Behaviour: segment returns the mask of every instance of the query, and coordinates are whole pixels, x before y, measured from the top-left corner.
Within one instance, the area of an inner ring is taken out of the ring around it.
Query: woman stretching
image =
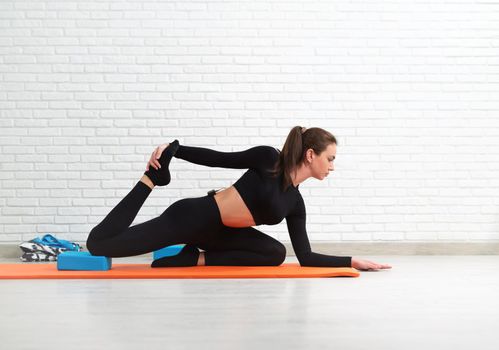
[[[281,151],[269,146],[258,146],[239,152],[220,152],[209,149],[179,145],[178,141],[158,146],[151,156],[144,174],[137,184],[97,226],[92,229],[87,240],[87,248],[94,256],[121,257],[140,255],[172,245],[186,244],[178,255],[153,260],[152,267],[170,267],[203,265],[256,266],[278,266],[285,260],[286,250],[282,243],[252,227],[261,224],[274,225],[279,223],[285,218],[294,251],[301,266],[332,267],[352,267],[362,270],[373,270],[390,268],[390,266],[350,257],[330,256],[312,252],[306,230],[306,212],[304,202],[299,190],[299,184],[310,177],[322,180],[334,169],[333,164],[336,153],[336,138],[330,133],[320,128],[304,128],[296,126],[290,132]],[[172,204],[157,218],[129,227],[146,199],[154,187],[167,185],[171,179],[168,167],[173,156],[193,163],[207,166],[240,169],[248,169],[234,185],[222,191],[211,191],[204,197],[182,199]]]

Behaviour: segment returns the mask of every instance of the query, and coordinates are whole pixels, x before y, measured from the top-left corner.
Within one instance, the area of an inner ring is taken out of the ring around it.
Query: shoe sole
[[[53,255],[57,255],[67,250],[66,248],[52,247],[32,242],[22,242],[19,247],[22,251],[26,253],[39,252],[48,254]]]
[[[19,258],[24,262],[37,262],[41,261],[45,262],[52,261],[57,261],[57,256],[50,255],[41,253],[25,253]]]

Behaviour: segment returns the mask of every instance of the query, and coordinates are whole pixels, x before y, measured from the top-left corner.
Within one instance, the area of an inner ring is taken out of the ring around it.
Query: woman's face
[[[307,158],[311,159],[310,165],[312,174],[312,177],[321,180],[328,176],[329,172],[334,171],[334,165],[333,163],[336,156],[336,144],[329,144],[327,148],[323,152],[318,155],[313,152],[313,149],[310,154],[311,158],[307,153]]]

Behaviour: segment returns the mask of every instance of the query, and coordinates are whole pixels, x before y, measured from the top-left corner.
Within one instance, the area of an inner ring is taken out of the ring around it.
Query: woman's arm
[[[303,200],[300,194],[299,201],[292,214],[286,217],[288,229],[294,250],[301,266],[332,267],[352,267],[361,270],[369,270],[388,269],[392,266],[385,264],[380,264],[365,260],[358,259],[347,256],[333,256],[315,253],[311,251],[309,240],[306,231],[306,212]]]
[[[277,160],[278,154],[277,150],[275,148],[268,146],[256,146],[243,151],[233,152],[221,152],[206,148],[187,146],[180,145],[174,157],[182,159],[192,163],[213,167],[218,167],[240,169],[257,168],[269,168],[273,166]]]
[[[352,267],[352,258],[348,256],[334,256],[316,253],[311,251],[310,244],[306,230],[306,215],[305,206],[302,198],[300,194],[299,201],[291,214],[286,217],[287,224],[293,248],[297,258],[301,266],[328,267]]]

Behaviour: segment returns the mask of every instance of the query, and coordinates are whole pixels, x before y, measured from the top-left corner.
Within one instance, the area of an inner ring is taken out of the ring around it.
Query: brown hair
[[[337,144],[337,141],[334,135],[324,129],[315,127],[309,129],[299,126],[295,126],[291,130],[288,135],[282,150],[279,155],[279,159],[276,163],[274,168],[271,172],[274,178],[283,175],[282,190],[285,192],[292,183],[291,172],[295,172],[298,166],[303,163],[306,151],[311,148],[317,156],[324,151],[330,144]]]

